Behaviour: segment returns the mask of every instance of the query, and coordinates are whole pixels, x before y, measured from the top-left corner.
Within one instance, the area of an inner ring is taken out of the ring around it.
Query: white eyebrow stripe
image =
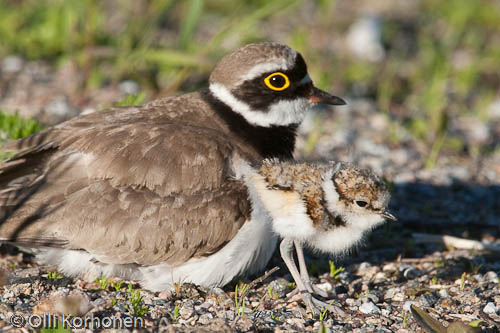
[[[280,71],[285,71],[291,69],[295,64],[297,57],[297,52],[292,51],[287,58],[274,58],[269,62],[258,64],[249,70],[246,74],[241,76],[238,85],[245,81],[253,79],[267,72]]]
[[[287,70],[287,61],[284,59],[276,59],[280,61],[259,64],[255,66],[248,72],[244,75],[241,76],[238,85],[245,81],[251,80],[267,72],[279,71],[283,71]]]

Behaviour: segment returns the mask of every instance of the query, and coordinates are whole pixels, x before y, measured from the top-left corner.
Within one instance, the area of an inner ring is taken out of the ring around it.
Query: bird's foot
[[[326,310],[337,315],[337,316],[344,317],[348,315],[341,309],[337,306],[333,304],[333,299],[328,303],[322,301],[315,298],[308,292],[301,292],[301,296],[303,301],[306,305],[309,310],[314,314],[312,315],[320,314]]]
[[[304,281],[305,286],[307,290],[309,293],[317,295],[323,298],[329,298],[330,296],[327,292],[313,284],[309,281]],[[300,292],[299,288],[297,286],[293,291],[286,295],[289,298],[295,295]]]

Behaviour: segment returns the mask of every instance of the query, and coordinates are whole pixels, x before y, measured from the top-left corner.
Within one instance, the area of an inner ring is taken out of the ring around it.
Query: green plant
[[[112,283],[112,285],[115,290],[116,291],[120,291],[123,283],[123,281],[117,281],[119,282]]]
[[[40,329],[40,333],[71,333],[71,329],[69,328],[65,328],[62,323],[61,321],[58,321],[56,327],[46,328],[42,328]]]
[[[447,263],[446,259],[442,258],[444,259],[440,259],[433,262],[434,269],[435,268],[441,268],[447,266]]]
[[[321,333],[327,333],[328,331],[324,323],[322,322],[321,322],[318,328],[318,331],[316,332]]]
[[[460,287],[460,291],[463,291],[464,290],[467,279],[467,273],[465,272],[463,272],[461,276]]]
[[[128,95],[124,98],[116,103],[115,102],[115,106],[119,107],[124,106],[136,106],[140,105],[145,101],[146,97],[144,93],[140,92],[140,93],[132,95]]]
[[[332,279],[337,280],[339,279],[339,274],[344,271],[345,271],[345,268],[343,267],[339,267],[337,268],[334,262],[330,260],[329,261],[330,272],[329,275]]]
[[[31,119],[26,119],[18,115],[18,113],[10,114],[5,111],[0,110],[0,138],[3,140],[14,140],[22,138],[38,132],[44,128],[40,123],[35,120]]]
[[[245,312],[245,307],[246,301],[244,297],[242,297],[246,291],[247,289],[247,285],[243,283],[240,286],[236,284],[234,296],[235,298],[235,302],[236,312],[238,316],[242,316]]]
[[[102,278],[98,278],[95,280],[93,281],[99,284],[99,289],[104,290],[106,290],[110,284],[111,283],[110,280],[105,277],[100,277]]]
[[[177,304],[174,308],[174,309],[173,313],[169,313],[169,314],[171,318],[174,323],[178,323],[176,322],[178,321],[181,307],[178,305]]]
[[[16,262],[9,262],[8,265],[9,270],[13,270],[17,268],[20,265]]]
[[[478,274],[480,269],[481,269],[482,265],[483,264],[475,265],[475,264],[471,262],[471,269],[473,273],[474,274]]]
[[[52,272],[48,272],[47,275],[48,279],[58,279],[62,278],[62,276],[58,274],[56,274],[58,273],[54,271]]]
[[[322,322],[326,319],[328,312],[329,307],[331,307],[334,302],[335,301],[331,300],[328,305],[329,306],[326,306],[321,310],[319,314],[319,318],[320,322]]]
[[[143,304],[143,297],[140,289],[133,289],[132,285],[129,282],[127,291],[128,297],[128,303],[125,307],[132,316],[137,317],[142,317],[147,314],[149,310],[147,306]]]

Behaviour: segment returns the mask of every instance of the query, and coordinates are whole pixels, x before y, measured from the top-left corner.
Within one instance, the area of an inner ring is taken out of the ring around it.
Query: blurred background
[[[0,0],[0,138],[4,140],[20,137],[79,114],[117,105],[140,104],[156,98],[197,90],[207,86],[208,75],[219,58],[246,43],[261,41],[273,41],[287,44],[301,52],[308,63],[310,74],[317,86],[347,100],[349,106],[319,110],[309,115],[301,128],[296,157],[308,159],[324,158],[354,162],[384,175],[392,185],[394,197],[391,207],[402,223],[398,227],[385,226],[379,241],[391,245],[394,240],[387,232],[395,229],[444,231],[460,236],[492,241],[498,238],[500,219],[500,9],[498,0],[320,0],[316,1],[214,0],[105,0]],[[411,252],[412,246],[402,236],[404,250]]]

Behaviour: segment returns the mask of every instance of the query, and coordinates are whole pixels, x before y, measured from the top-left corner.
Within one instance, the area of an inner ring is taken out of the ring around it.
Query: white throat
[[[298,124],[302,122],[307,112],[312,108],[313,104],[307,98],[299,97],[293,100],[282,100],[270,105],[269,109],[267,112],[260,110],[254,110],[249,105],[238,99],[225,87],[219,83],[211,82],[209,88],[210,90],[215,97],[230,107],[235,112],[243,116],[250,124],[263,127],[278,126],[286,126],[294,124]]]

